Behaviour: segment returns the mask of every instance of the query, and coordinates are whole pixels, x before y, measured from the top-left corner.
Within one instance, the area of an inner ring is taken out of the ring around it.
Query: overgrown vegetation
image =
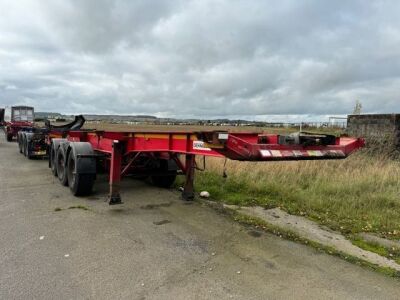
[[[351,240],[354,245],[358,246],[358,247],[371,252],[374,252],[380,255],[388,258],[393,260],[397,263],[400,264],[400,249],[392,247],[390,248],[385,247],[379,244],[366,241],[358,237],[351,237]]]
[[[354,154],[345,160],[325,161],[279,162],[264,163],[228,161],[226,166],[227,178],[223,178],[224,160],[216,158],[207,158],[207,172],[197,172],[196,187],[198,191],[205,190],[209,191],[213,199],[236,205],[259,205],[267,208],[279,207],[293,214],[303,215],[328,226],[345,234],[361,232],[373,232],[388,238],[400,238],[400,161],[391,159],[387,156],[371,155],[367,149]]]

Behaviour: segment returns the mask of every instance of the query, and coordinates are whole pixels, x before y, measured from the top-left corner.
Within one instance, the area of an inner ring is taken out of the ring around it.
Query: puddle
[[[142,209],[153,209],[161,207],[168,207],[172,205],[172,202],[167,202],[169,203],[152,204],[148,204],[140,207]]]
[[[172,222],[168,220],[162,220],[160,221],[156,221],[152,223],[155,225],[162,225],[167,224]]]
[[[262,233],[258,231],[254,230],[251,230],[247,232],[250,236],[255,237],[261,237]]]

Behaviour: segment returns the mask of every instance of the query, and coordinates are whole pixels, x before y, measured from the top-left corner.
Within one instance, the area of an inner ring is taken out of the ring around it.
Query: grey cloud
[[[398,85],[400,78],[400,4],[396,1],[297,1],[293,0],[273,1],[161,1],[104,1],[19,1],[15,3],[0,0],[0,10],[8,12],[0,20],[0,106],[17,103],[32,104],[39,110],[58,111],[69,113],[109,113],[156,114],[161,116],[210,118],[219,116],[261,119],[269,115],[306,114],[311,116],[350,113],[357,98],[362,101],[365,112],[399,112]]]

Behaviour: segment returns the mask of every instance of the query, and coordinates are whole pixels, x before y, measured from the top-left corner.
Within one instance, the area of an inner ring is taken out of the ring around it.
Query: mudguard
[[[77,174],[96,174],[96,157],[94,152],[90,143],[86,142],[70,142],[69,145],[67,156],[73,155],[75,159],[76,167],[75,169]]]

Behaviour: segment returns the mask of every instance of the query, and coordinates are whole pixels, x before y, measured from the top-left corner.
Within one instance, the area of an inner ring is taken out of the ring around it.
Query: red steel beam
[[[359,148],[363,147],[364,143],[364,139],[350,138],[346,137],[336,138],[336,143],[333,145],[311,145],[309,146],[298,144],[283,145],[278,143],[279,135],[262,135],[255,133],[232,133],[210,132],[113,132],[95,131],[91,132],[77,131],[70,131],[67,139],[74,141],[85,141],[90,143],[95,151],[111,154],[114,141],[124,142],[125,146],[123,155],[139,152],[164,152],[221,157],[226,157],[235,160],[256,160],[260,161],[277,160],[300,160],[323,159],[337,159],[346,157]],[[267,137],[268,141],[264,142],[259,141],[261,137]],[[214,140],[204,140],[206,135]],[[223,136],[223,140],[217,140],[218,135]]]

